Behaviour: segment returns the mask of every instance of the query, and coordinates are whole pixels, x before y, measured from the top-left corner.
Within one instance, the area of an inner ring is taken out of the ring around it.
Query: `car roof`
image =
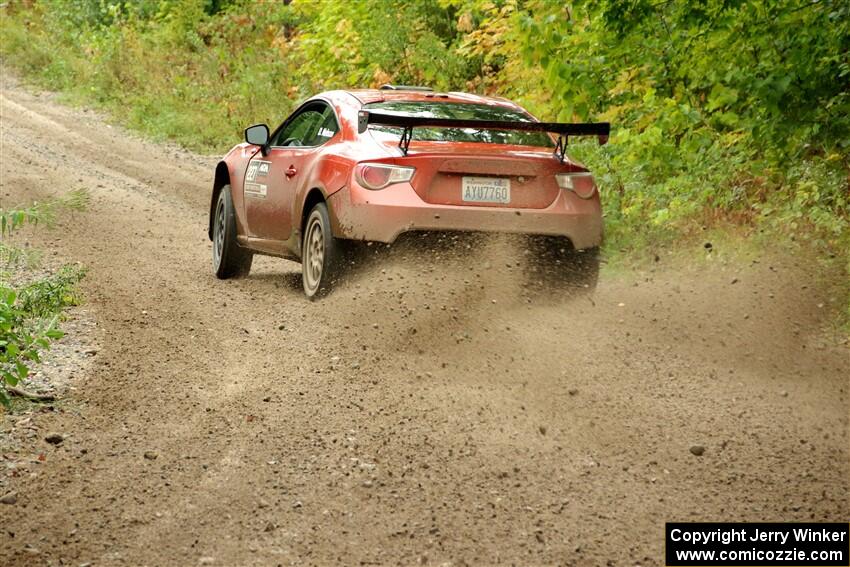
[[[499,97],[489,97],[475,94],[458,92],[435,92],[416,90],[405,90],[354,89],[350,90],[330,91],[318,95],[319,97],[334,98],[340,95],[345,95],[353,97],[363,105],[379,102],[390,101],[436,102],[479,104],[490,105],[516,109],[522,109],[515,102]]]

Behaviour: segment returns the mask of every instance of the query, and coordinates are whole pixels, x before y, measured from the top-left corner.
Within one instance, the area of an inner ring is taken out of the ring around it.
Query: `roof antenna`
[[[412,91],[429,92],[433,92],[433,88],[425,86],[405,85],[383,84],[379,90],[403,90]]]

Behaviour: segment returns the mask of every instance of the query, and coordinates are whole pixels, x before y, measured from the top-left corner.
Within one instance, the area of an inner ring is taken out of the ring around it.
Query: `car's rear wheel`
[[[304,291],[308,298],[313,299],[323,296],[330,292],[339,273],[341,250],[340,241],[333,236],[327,207],[325,203],[318,203],[313,208],[308,216],[303,234],[302,247],[302,281]]]
[[[217,201],[213,221],[213,267],[216,276],[221,279],[244,276],[250,272],[253,256],[253,252],[240,247],[236,239],[236,226],[235,211],[232,201],[229,184],[221,188]]]
[[[527,268],[531,283],[541,284],[548,290],[571,292],[592,292],[597,286],[601,261],[601,256],[598,248],[576,250],[569,241],[563,238],[539,236],[529,238],[528,247],[529,262]]]

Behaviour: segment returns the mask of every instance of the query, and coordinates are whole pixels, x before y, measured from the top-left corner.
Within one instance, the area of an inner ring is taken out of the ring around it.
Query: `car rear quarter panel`
[[[350,182],[354,167],[359,161],[389,157],[393,154],[369,138],[366,144],[357,131],[357,116],[362,104],[349,94],[337,90],[319,98],[332,105],[336,112],[340,127],[340,133],[325,146],[311,169],[311,176],[295,200],[295,209],[292,217],[303,219],[310,212],[303,209],[311,190],[319,189],[331,210],[331,218],[336,217],[329,197],[345,187]]]
[[[353,167],[357,162],[358,145],[345,141],[341,136],[340,139],[327,144],[308,166],[309,174],[307,182],[299,186],[298,193],[293,201],[292,219],[299,219],[298,224],[293,224],[294,235],[299,238],[290,238],[286,245],[297,255],[299,254],[300,233],[303,228],[303,223],[309,213],[306,209],[309,196],[315,190],[319,190],[325,202],[329,204],[329,198],[348,184],[352,174]]]

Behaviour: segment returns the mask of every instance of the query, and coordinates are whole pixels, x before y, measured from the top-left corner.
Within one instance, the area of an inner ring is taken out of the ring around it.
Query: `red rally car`
[[[213,267],[217,277],[226,278],[248,274],[254,253],[300,260],[304,292],[310,299],[328,291],[345,259],[345,241],[393,242],[407,231],[480,231],[540,235],[563,251],[595,250],[601,244],[603,229],[599,195],[592,174],[565,155],[568,136],[593,135],[605,144],[609,133],[608,123],[582,124],[540,123],[516,103],[503,99],[456,92],[438,93],[426,88],[387,85],[379,89],[324,92],[309,99],[271,133],[265,123],[245,129],[245,141],[232,149],[216,167],[211,203],[208,233],[213,243]]]

